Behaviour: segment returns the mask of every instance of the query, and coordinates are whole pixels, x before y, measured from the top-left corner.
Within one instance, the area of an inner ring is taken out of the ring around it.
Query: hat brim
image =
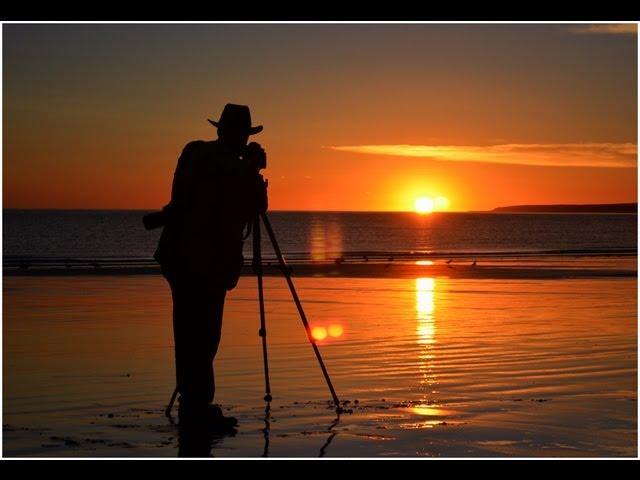
[[[257,134],[263,130],[263,126],[259,126],[250,127],[248,130],[249,135]],[[220,123],[209,119],[207,121],[217,128],[220,128]]]

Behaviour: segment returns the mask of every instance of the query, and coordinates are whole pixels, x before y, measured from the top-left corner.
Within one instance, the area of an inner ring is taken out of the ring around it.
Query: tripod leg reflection
[[[323,445],[320,450],[319,457],[324,457],[326,453],[326,450],[338,433],[338,432],[333,430],[335,426],[339,423],[340,419],[340,414],[338,413],[336,418],[333,423],[329,426],[328,431],[331,432],[330,436],[328,437],[326,441]]]
[[[264,438],[265,441],[263,454],[262,457],[269,457],[270,429],[270,405],[268,402],[265,411],[265,415],[264,419],[265,427],[263,430]]]

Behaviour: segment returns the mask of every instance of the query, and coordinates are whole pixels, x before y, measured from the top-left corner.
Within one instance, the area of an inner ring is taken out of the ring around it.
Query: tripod
[[[263,276],[261,249],[261,241],[260,218],[264,224],[278,261],[280,269],[285,277],[291,294],[306,332],[308,340],[311,344],[328,387],[338,414],[343,412],[337,395],[315,340],[312,335],[310,326],[293,282],[290,269],[287,265],[276,238],[266,213],[262,213],[252,220],[252,232],[253,252],[252,267],[257,277],[260,318],[260,327],[259,334],[262,344],[265,381],[265,393],[264,400],[269,403],[272,399],[269,376],[266,335],[266,322],[264,305]],[[165,415],[170,416],[178,391],[177,386],[165,411]]]

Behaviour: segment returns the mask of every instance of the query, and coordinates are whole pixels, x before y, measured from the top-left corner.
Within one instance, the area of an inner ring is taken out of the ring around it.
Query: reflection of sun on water
[[[416,332],[417,342],[421,347],[419,355],[419,368],[421,376],[421,383],[424,389],[424,395],[421,401],[425,404],[413,407],[412,412],[424,416],[438,416],[447,415],[445,411],[432,404],[434,400],[433,395],[437,393],[434,389],[437,379],[434,372],[435,354],[434,349],[436,330],[434,313],[435,307],[434,296],[435,298],[436,279],[423,277],[416,279],[416,313],[417,319]]]
[[[322,262],[333,259],[331,255],[339,256],[342,251],[342,231],[339,222],[334,218],[320,215],[312,217],[311,222],[310,248],[312,261],[318,262]]]
[[[428,416],[446,416],[452,412],[449,410],[443,409],[439,407],[425,406],[417,406],[410,409],[415,413],[419,415]]]
[[[431,278],[416,278],[416,306],[418,323],[417,327],[418,343],[423,344],[430,344],[434,342],[435,327],[433,318],[434,304],[434,299],[435,279]]]
[[[434,263],[433,261],[427,260],[419,260],[415,262],[416,265],[421,266],[426,266],[433,265]]]

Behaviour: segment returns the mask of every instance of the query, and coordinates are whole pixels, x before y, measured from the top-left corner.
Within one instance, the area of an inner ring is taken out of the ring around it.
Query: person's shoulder
[[[200,164],[202,160],[201,159],[210,157],[213,153],[215,156],[216,142],[212,141],[196,140],[187,143],[184,147],[180,157],[179,163],[185,167],[189,166],[189,168],[196,164]]]
[[[214,141],[195,140],[187,143],[183,149],[183,153],[199,152],[211,148],[215,145]]]

